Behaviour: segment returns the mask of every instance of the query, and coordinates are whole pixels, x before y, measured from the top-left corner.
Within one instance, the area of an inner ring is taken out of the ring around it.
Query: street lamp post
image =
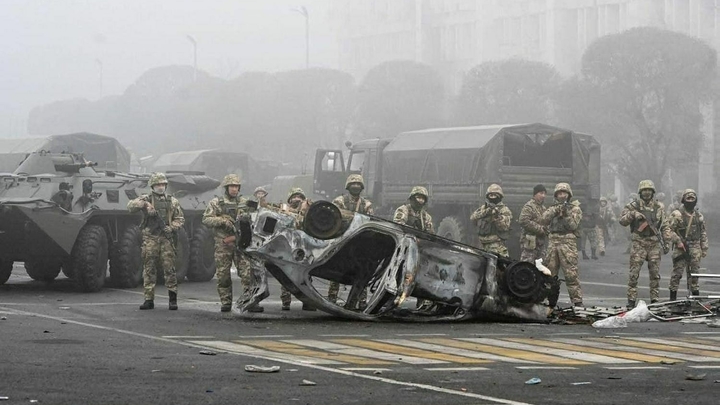
[[[102,98],[103,94],[103,65],[102,61],[98,58],[96,58],[95,61],[98,66],[99,70],[99,97]]]
[[[306,69],[309,68],[310,50],[310,46],[309,23],[309,12],[305,6],[301,6],[292,10],[302,15],[305,19],[305,31],[306,53]]]
[[[192,36],[188,34],[186,36],[193,46],[193,81],[196,82],[197,80],[197,44],[196,40]]]

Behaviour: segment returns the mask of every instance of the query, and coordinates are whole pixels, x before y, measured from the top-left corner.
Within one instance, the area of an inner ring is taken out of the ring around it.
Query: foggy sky
[[[100,65],[103,73],[102,96],[122,93],[135,79],[150,68],[178,64],[191,65],[193,60],[192,45],[186,35],[191,35],[197,41],[198,68],[222,78],[233,78],[244,71],[257,70],[272,71],[305,68],[305,18],[291,9],[304,5],[310,13],[311,47],[311,66],[337,67],[337,46],[332,37],[327,19],[329,0],[17,0],[0,0],[0,137],[23,136],[28,112],[32,107],[61,99],[84,98],[96,101],[100,96]]]

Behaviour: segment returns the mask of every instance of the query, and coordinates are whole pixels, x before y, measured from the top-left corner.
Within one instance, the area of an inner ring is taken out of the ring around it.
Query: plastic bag
[[[624,317],[616,316],[612,316],[607,318],[596,321],[592,324],[592,327],[597,328],[623,328],[627,327],[627,322]]]
[[[543,260],[542,258],[536,260],[535,263],[536,268],[544,274],[548,276],[551,276],[551,271],[543,264]]]
[[[642,300],[640,300],[635,308],[617,316],[624,318],[628,323],[637,322],[645,322],[651,319],[652,315],[648,309],[646,303]]]

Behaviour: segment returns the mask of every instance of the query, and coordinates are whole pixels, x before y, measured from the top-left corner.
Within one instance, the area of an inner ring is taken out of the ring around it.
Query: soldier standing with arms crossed
[[[541,219],[545,209],[544,202],[546,195],[546,188],[541,184],[537,184],[533,190],[533,196],[522,208],[518,221],[521,227],[521,235],[520,240],[521,250],[521,261],[527,261],[534,264],[535,260],[544,258],[547,244],[547,237],[548,231],[547,227],[541,224]]]
[[[681,206],[672,212],[670,218],[670,227],[680,240],[675,246],[673,254],[673,268],[669,288],[671,301],[676,300],[679,283],[683,276],[683,272],[687,273],[688,292],[694,296],[700,295],[698,277],[690,277],[690,273],[698,273],[701,259],[706,257],[709,248],[709,244],[703,215],[696,209],[697,199],[697,193],[692,189],[686,189],[683,193],[680,200]]]
[[[143,219],[141,225],[143,240],[142,249],[144,296],[144,303],[140,306],[141,310],[154,309],[154,292],[157,279],[158,266],[163,272],[166,286],[168,290],[170,310],[177,310],[177,279],[174,265],[176,253],[175,248],[175,234],[184,224],[184,218],[182,210],[177,199],[165,193],[168,182],[165,175],[161,173],[153,173],[148,182],[153,192],[141,196],[128,202],[127,207],[130,212],[143,211]]]
[[[583,306],[581,285],[579,279],[577,239],[579,225],[582,218],[582,211],[577,201],[572,201],[572,191],[568,183],[558,183],[554,189],[555,204],[546,209],[542,216],[542,224],[549,227],[548,248],[545,265],[550,270],[553,277],[557,277],[561,268],[564,273],[566,284],[570,298],[574,306]],[[556,307],[560,292],[559,287],[551,293],[548,299],[550,307]]]
[[[494,253],[501,256],[508,256],[508,252],[505,242],[509,235],[509,231],[512,218],[512,213],[509,208],[502,203],[503,195],[502,188],[496,184],[491,184],[488,188],[486,194],[486,202],[477,209],[470,217],[470,221],[474,222],[478,228],[479,247],[483,250]]]

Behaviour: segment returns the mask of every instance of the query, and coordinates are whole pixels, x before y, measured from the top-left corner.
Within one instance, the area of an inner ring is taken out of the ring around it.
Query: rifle
[[[663,254],[667,254],[669,251],[669,246],[665,242],[664,238],[662,234],[655,225],[655,224],[650,221],[646,216],[645,218],[645,222],[638,227],[638,231],[641,232],[646,228],[644,227],[649,227],[653,233],[654,233],[663,249]],[[639,213],[640,209],[638,205],[637,206],[637,201],[633,201],[630,205],[634,207]]]
[[[177,240],[177,232],[173,230],[169,235],[164,231],[167,225],[164,219],[155,211],[154,215],[149,217],[153,219],[152,223],[153,225],[150,230],[151,234],[156,235],[161,235],[171,241],[171,245],[175,254],[177,254],[176,248]]]

